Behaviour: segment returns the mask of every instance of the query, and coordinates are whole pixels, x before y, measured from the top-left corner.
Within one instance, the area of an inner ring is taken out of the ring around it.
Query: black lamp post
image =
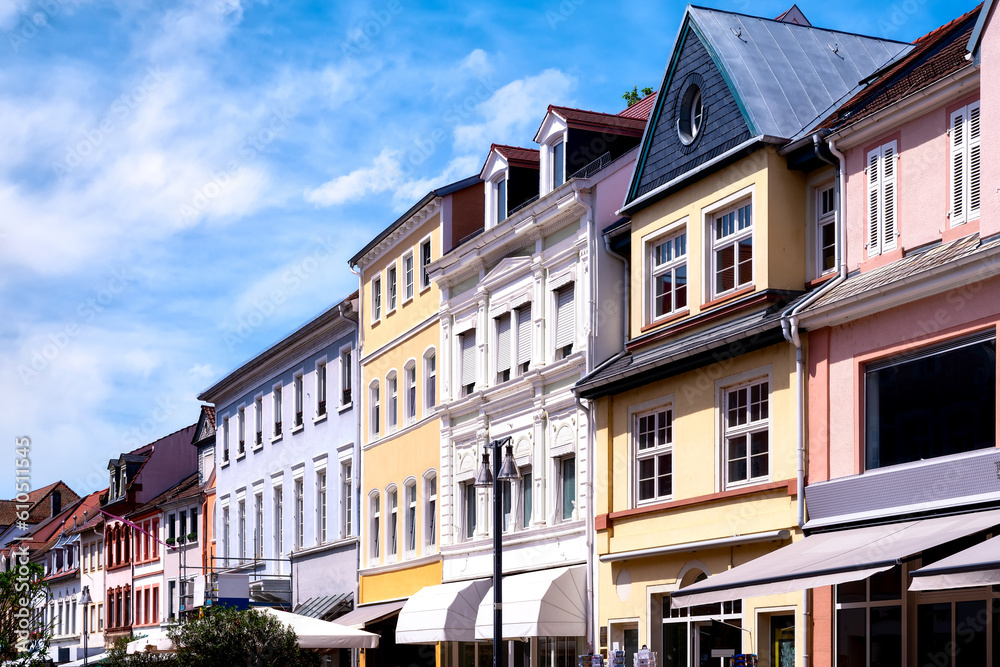
[[[492,487],[493,527],[493,558],[494,572],[493,576],[494,610],[493,667],[501,667],[500,655],[502,641],[502,483],[518,479],[519,473],[512,454],[511,436],[492,441],[484,449],[482,466],[475,480],[475,487]],[[506,451],[501,465],[500,461],[500,448],[506,444]],[[490,449],[494,452],[492,472],[490,464]]]
[[[84,666],[88,666],[88,635],[89,631],[87,625],[87,620],[88,614],[87,607],[91,604],[92,600],[89,590],[89,586],[84,585],[82,589],[79,600],[79,603],[83,610],[83,637],[84,659]]]

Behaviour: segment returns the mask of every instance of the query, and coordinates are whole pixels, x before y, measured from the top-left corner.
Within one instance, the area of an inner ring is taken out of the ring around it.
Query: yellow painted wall
[[[706,212],[722,200],[751,186],[754,190],[754,286],[756,290],[773,289],[802,290],[805,282],[804,232],[807,191],[804,174],[787,169],[787,161],[772,148],[765,148],[635,213],[632,219],[632,238],[630,339],[639,336],[648,319],[648,241],[665,229],[687,217],[688,316],[696,315],[702,311],[702,305],[712,298],[706,287],[710,269],[708,239],[709,223],[705,220]]]
[[[419,245],[427,236],[431,236],[431,261],[441,258],[442,243],[441,216],[439,212],[417,228],[410,231],[388,251],[362,270],[363,330],[365,354],[369,354],[381,348],[419,323],[436,314],[440,305],[440,294],[437,286],[432,282],[428,288],[421,290],[420,281]],[[410,250],[414,255],[414,296],[411,302],[405,302],[403,257]],[[382,275],[382,316],[378,322],[372,323],[372,280],[378,275]],[[390,265],[396,265],[398,302],[395,312],[388,312],[387,270]]]
[[[371,575],[361,575],[359,585],[359,597],[362,604],[383,600],[408,597],[426,586],[441,584],[442,574],[442,564],[439,560],[433,562],[406,569]]]

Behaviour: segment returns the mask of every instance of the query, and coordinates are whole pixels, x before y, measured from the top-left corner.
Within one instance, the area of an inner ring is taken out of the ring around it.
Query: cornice
[[[390,232],[359,259],[358,265],[363,273],[371,263],[375,261],[396,245],[413,231],[421,226],[434,216],[440,213],[441,209],[442,197],[436,197],[421,208]]]

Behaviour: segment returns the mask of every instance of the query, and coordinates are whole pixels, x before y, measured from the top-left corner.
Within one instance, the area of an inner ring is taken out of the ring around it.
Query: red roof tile
[[[971,61],[966,60],[966,46],[982,5],[914,41],[915,48],[903,58],[882,73],[861,91],[820,124],[820,128],[837,128],[846,126],[871,115],[899,101],[941,79],[971,65]]]
[[[539,150],[498,144],[493,144],[490,151],[496,151],[510,162],[514,162],[529,163],[524,166],[538,165],[540,160],[539,155]]]
[[[657,92],[653,92],[635,104],[620,112],[618,116],[626,118],[632,118],[639,119],[643,121],[647,121],[655,103],[657,98]]]
[[[645,118],[604,113],[559,106],[549,105],[548,110],[567,120],[568,125],[585,129],[611,130],[613,132],[629,134],[635,136],[641,136],[646,124]]]

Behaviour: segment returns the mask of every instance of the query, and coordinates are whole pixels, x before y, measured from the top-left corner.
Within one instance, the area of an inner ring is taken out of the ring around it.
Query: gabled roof
[[[202,491],[198,483],[198,473],[196,472],[185,478],[175,485],[128,514],[125,518],[141,515],[158,508],[163,505],[188,498],[195,497]]]
[[[612,133],[622,133],[634,136],[641,136],[646,124],[646,119],[635,116],[628,116],[598,112],[554,105],[549,105],[548,111],[556,114],[567,121],[568,126],[584,129],[599,130],[606,130]],[[632,107],[638,106],[638,103]]]
[[[635,104],[618,113],[617,115],[624,118],[632,118],[639,119],[643,121],[647,121],[657,99],[657,92],[653,92],[645,97]]]
[[[540,161],[540,150],[534,149],[497,144],[492,144],[490,151],[495,151],[506,159],[509,165],[514,166],[522,166],[532,168],[537,168]]]
[[[741,107],[753,135],[789,139],[826,116],[827,110],[855,88],[856,84],[911,46],[901,42],[699,7],[689,7],[682,29],[682,35],[689,26],[700,36],[729,84]],[[661,91],[668,88],[670,71],[669,67]]]
[[[215,407],[211,405],[202,405],[200,414],[192,441],[192,445],[197,445],[215,436],[216,432],[216,414]]]
[[[15,500],[0,500],[0,526],[9,526],[15,524],[18,514],[24,510],[18,510],[17,505],[30,504],[28,511],[29,516],[28,523],[35,524],[40,522],[50,515],[50,505],[44,501],[49,498],[52,492],[61,487],[60,491],[63,495],[61,501],[64,508],[79,500],[79,496],[74,492],[62,481],[58,481],[30,492],[26,503]]]
[[[982,4],[969,12],[917,39],[909,52],[878,73],[877,77],[821,123],[818,127],[835,129],[852,124],[877,112],[925,88],[931,84],[962,69],[972,67],[972,63],[965,58],[967,45],[977,20],[981,13]]]

